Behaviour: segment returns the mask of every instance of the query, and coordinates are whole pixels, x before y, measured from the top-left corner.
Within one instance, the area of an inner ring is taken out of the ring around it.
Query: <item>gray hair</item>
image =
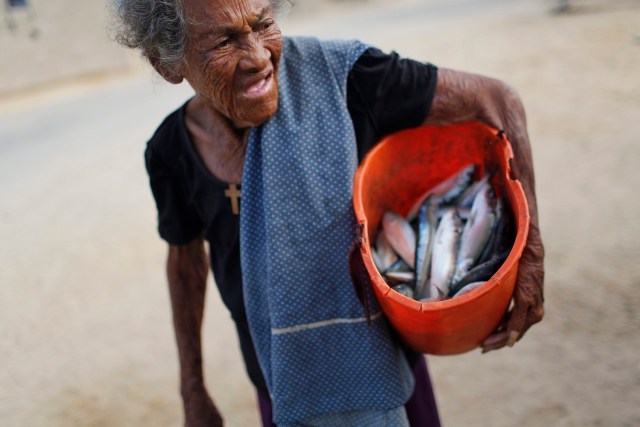
[[[114,0],[115,29],[115,41],[127,47],[140,50],[143,56],[150,60],[155,59],[161,65],[171,70],[175,70],[180,64],[184,57],[187,38],[187,22],[184,15],[183,6],[183,0]],[[289,6],[294,5],[294,0],[270,0],[276,14],[280,14]]]

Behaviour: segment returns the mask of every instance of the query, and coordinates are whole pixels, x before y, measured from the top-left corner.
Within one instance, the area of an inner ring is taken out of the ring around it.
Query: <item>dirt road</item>
[[[575,1],[572,14],[549,15],[549,4],[541,1],[445,0],[305,3],[284,24],[285,32],[337,37],[356,37],[389,50],[447,67],[494,76],[509,82],[524,97],[534,153],[542,231],[547,250],[546,317],[513,348],[482,355],[477,351],[457,357],[428,357],[444,425],[480,427],[542,426],[640,426],[640,263],[639,197],[640,131],[640,1]],[[165,247],[154,231],[154,209],[142,163],[143,144],[165,114],[189,97],[189,88],[153,83],[149,72],[62,89],[56,93],[0,105],[0,364],[0,425],[11,427],[63,427],[180,426],[182,419],[177,383],[177,363],[163,270]],[[205,373],[208,386],[231,427],[257,426],[254,396],[240,361],[234,329],[214,286],[210,284],[204,330]]]

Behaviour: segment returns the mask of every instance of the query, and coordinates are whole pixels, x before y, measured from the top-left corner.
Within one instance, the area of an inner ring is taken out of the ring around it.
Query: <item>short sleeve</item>
[[[148,143],[145,153],[145,161],[151,188],[156,204],[157,209],[158,231],[161,237],[170,244],[178,245],[187,244],[203,232],[202,222],[189,199],[184,182],[180,178],[180,164],[172,168],[166,165],[154,151],[152,146]]]
[[[369,48],[358,58],[350,72],[347,84],[347,100],[359,145],[359,153],[361,157],[377,142],[386,135],[404,129],[419,126],[424,122],[431,108],[437,83],[437,69],[434,65],[400,57],[397,53],[386,54],[375,48]]]

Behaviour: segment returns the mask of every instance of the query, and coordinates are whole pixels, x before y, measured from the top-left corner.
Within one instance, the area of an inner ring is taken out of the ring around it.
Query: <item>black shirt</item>
[[[145,153],[146,165],[158,212],[158,228],[160,236],[170,244],[178,245],[186,244],[201,234],[208,241],[212,271],[223,302],[229,310],[236,325],[241,349],[250,379],[263,395],[268,396],[250,336],[243,301],[239,243],[239,216],[232,213],[231,198],[224,193],[231,188],[210,173],[198,155],[185,124],[186,104],[165,119],[148,143]],[[347,84],[347,107],[353,122],[356,136],[359,161],[382,137],[399,130],[419,126],[428,114],[434,96],[438,70],[432,65],[401,58],[396,53],[386,54],[375,48],[368,48],[356,62],[349,74]]]

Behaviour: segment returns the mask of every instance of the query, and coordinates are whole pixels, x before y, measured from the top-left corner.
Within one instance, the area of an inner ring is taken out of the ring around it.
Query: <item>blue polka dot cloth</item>
[[[279,107],[276,115],[263,125],[251,130],[243,175],[243,198],[240,222],[241,256],[245,303],[251,333],[273,403],[274,419],[277,424],[294,425],[299,421],[328,414],[362,410],[379,410],[397,408],[407,401],[413,389],[413,378],[405,358],[390,337],[388,325],[377,307],[373,312],[372,325],[367,324],[362,306],[355,295],[348,271],[348,252],[353,241],[355,220],[352,204],[353,176],[357,167],[355,135],[346,102],[346,83],[349,70],[368,46],[355,41],[320,41],[314,38],[285,38],[279,73]]]

